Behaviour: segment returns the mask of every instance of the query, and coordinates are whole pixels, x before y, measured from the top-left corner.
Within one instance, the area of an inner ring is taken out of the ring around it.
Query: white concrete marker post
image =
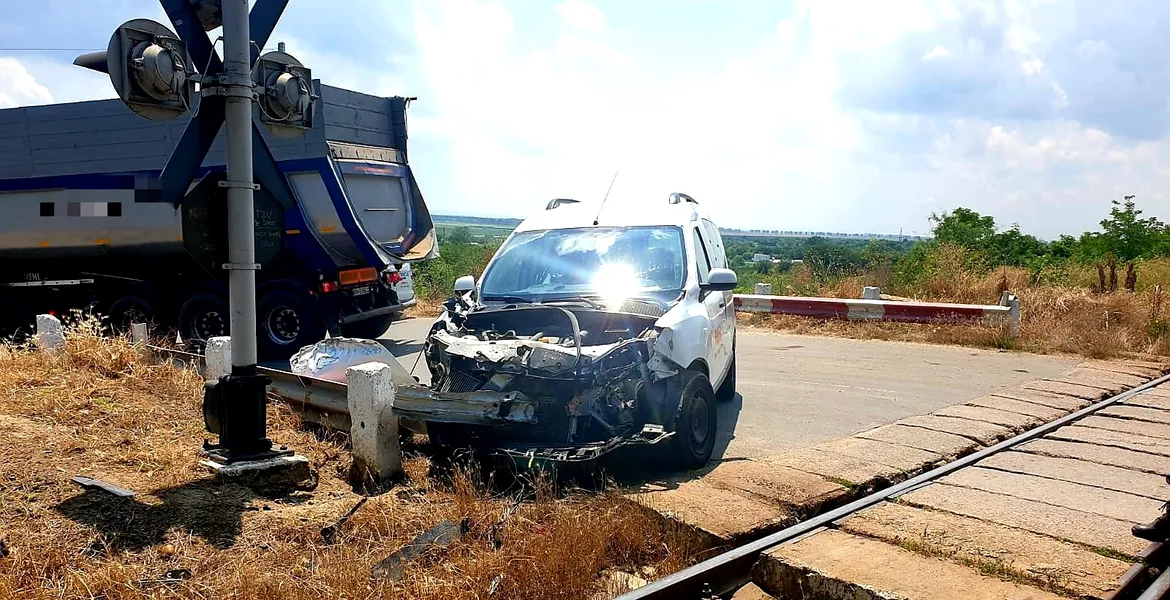
[[[1000,305],[1009,307],[1009,336],[1015,338],[1019,336],[1021,332],[1021,303],[1019,297],[1013,294],[1009,291],[1004,291],[1001,296]]]
[[[384,363],[368,363],[347,368],[347,402],[351,422],[350,437],[354,461],[351,476],[357,479],[354,484],[370,481],[379,482],[393,479],[403,475],[399,442],[399,419],[392,414],[395,392],[391,368]]]
[[[864,286],[862,294],[862,299],[871,300],[881,300],[881,291],[879,287],[871,286]]]
[[[210,380],[217,380],[221,377],[231,374],[232,366],[231,337],[227,336],[211,337],[206,343],[205,347],[206,377]]]
[[[756,283],[754,289],[754,295],[771,295],[772,291],[772,287],[771,284],[765,283]]]
[[[65,343],[65,338],[62,324],[59,319],[55,316],[47,314],[41,314],[36,316],[36,344],[39,349],[50,350],[58,349],[63,347]]]
[[[148,343],[148,331],[146,323],[131,323],[131,342],[135,345],[140,345]]]

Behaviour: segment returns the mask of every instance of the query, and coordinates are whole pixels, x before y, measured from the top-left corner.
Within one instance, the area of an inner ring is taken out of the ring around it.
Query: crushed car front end
[[[452,301],[426,339],[424,353],[437,395],[478,393],[482,399],[495,398],[496,419],[491,423],[459,423],[438,411],[426,418],[428,434],[439,444],[502,452],[521,462],[590,462],[622,446],[655,444],[669,438],[670,417],[676,407],[669,406],[663,380],[675,372],[667,368],[651,368],[658,334],[655,323],[664,308],[649,302],[628,302],[614,310],[585,305],[559,304],[527,304],[465,309]]]

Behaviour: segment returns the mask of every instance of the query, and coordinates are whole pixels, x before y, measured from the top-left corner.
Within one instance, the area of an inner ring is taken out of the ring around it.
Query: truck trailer
[[[222,130],[180,202],[159,202],[157,178],[184,131],[188,116],[161,123],[141,118],[117,99],[0,109],[0,315],[12,326],[30,322],[35,314],[82,309],[104,314],[114,328],[144,319],[190,343],[228,334],[225,142]],[[290,140],[263,131],[266,144],[257,144],[256,152],[271,152],[280,173],[256,176],[255,225],[258,342],[262,359],[281,359],[329,335],[374,338],[385,332],[392,320],[415,302],[409,264],[437,257],[438,247],[433,222],[407,158],[407,97],[378,97],[314,82],[315,113],[311,130]]]

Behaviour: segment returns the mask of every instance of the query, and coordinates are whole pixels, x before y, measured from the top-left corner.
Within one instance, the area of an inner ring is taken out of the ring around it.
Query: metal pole
[[[253,188],[251,43],[250,38],[248,0],[222,0],[224,44],[224,76],[227,99],[225,115],[227,143],[228,231],[230,332],[233,375],[254,375],[257,361],[257,342]]]

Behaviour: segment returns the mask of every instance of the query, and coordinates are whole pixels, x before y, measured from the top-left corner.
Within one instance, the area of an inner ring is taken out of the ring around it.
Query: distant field
[[[483,238],[501,238],[507,236],[515,227],[496,226],[461,223],[455,223],[441,222],[435,224],[436,229],[440,240],[450,237],[457,229],[465,229],[467,233],[472,239]]]

